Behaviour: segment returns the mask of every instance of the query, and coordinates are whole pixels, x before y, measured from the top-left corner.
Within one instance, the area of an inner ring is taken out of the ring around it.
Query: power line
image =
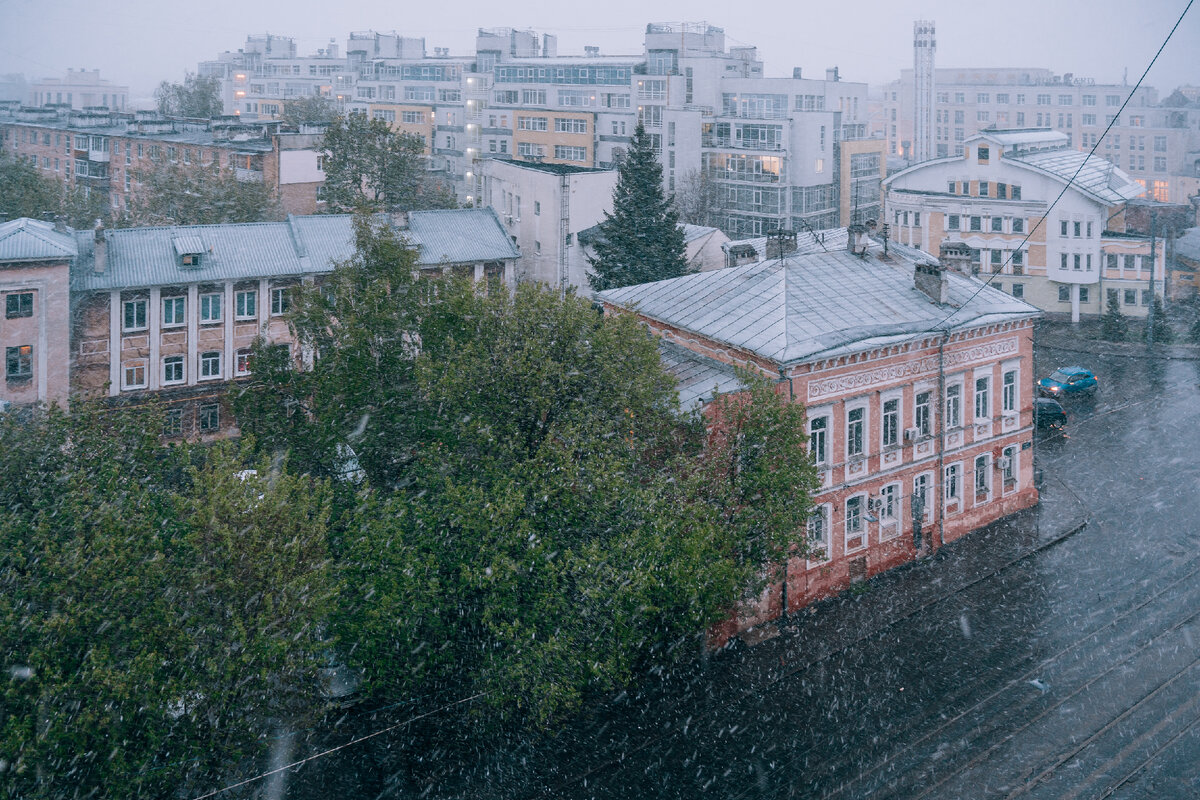
[[[1095,154],[1101,140],[1105,139],[1111,129],[1117,122],[1127,106],[1183,20],[1195,1],[1190,0],[1116,114],[1112,116],[1101,136],[1096,140],[1088,154],[1051,204],[1014,251],[1018,253],[1029,241],[1032,236],[1045,221],[1049,214],[1062,198],[1083,169]],[[997,271],[992,273],[981,285],[959,308],[965,307],[986,287],[990,286],[993,279],[1002,273]],[[936,331],[946,333],[942,326],[959,311],[956,309],[924,332],[929,333]],[[1000,266],[1000,271],[1010,264],[1013,251],[1009,250],[1009,257]],[[1104,269],[1101,264],[1098,269]]]
[[[472,696],[455,701],[441,707],[403,721],[329,749],[288,764],[198,796],[193,800],[206,800],[220,794],[246,785],[325,756],[404,726],[421,719],[446,710],[458,705],[484,697],[488,693],[479,693]]]

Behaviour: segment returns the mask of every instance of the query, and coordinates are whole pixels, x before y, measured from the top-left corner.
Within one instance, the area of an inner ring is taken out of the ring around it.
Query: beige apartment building
[[[938,256],[943,265],[985,277],[990,284],[1043,309],[1078,320],[1082,315],[1103,313],[1109,293],[1116,295],[1123,313],[1142,317],[1150,304],[1151,290],[1162,296],[1163,243],[1160,239],[1152,266],[1150,237],[1127,233],[1123,213],[1126,201],[1142,194],[1141,185],[1107,160],[1071,149],[1064,134],[1046,129],[982,132],[964,142],[963,154],[923,162],[890,176],[885,182],[886,219],[894,239]],[[1160,279],[1152,288],[1152,273]]]

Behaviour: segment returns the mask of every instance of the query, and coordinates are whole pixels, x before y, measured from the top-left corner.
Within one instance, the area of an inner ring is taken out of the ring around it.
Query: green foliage
[[[291,100],[285,100],[283,104],[283,111],[280,118],[284,124],[290,127],[298,127],[302,125],[319,124],[327,124],[333,122],[337,116],[337,109],[333,102],[327,97],[320,95],[311,95]]]
[[[1153,341],[1157,344],[1168,344],[1174,342],[1174,333],[1166,314],[1161,298],[1156,295],[1152,301],[1152,315],[1148,315],[1143,331],[1143,339],[1147,339],[1151,330],[1151,324],[1153,328]]]
[[[327,129],[322,142],[326,154],[324,162],[326,202],[329,212],[342,212],[363,209],[392,211],[456,207],[455,197],[440,184],[432,183],[425,164],[425,145],[422,139],[411,134],[394,131],[386,121],[359,114],[337,117]]]
[[[79,228],[90,228],[96,219],[110,220],[112,211],[106,195],[98,192],[88,193],[81,188],[67,188],[62,182],[46,176],[26,161],[14,159],[9,153],[0,150],[0,217],[7,219],[26,217],[37,219],[50,219],[61,216],[67,224]]]
[[[1111,291],[1108,295],[1106,310],[1102,317],[1102,339],[1109,341],[1124,341],[1128,335],[1128,322],[1120,310],[1119,298],[1115,291]]]
[[[464,278],[415,279],[415,254],[387,228],[359,216],[357,257],[337,269],[325,287],[298,296],[292,321],[303,342],[321,355],[312,372],[299,377],[259,347],[252,363],[255,375],[237,403],[239,423],[268,453],[286,453],[292,465],[319,476],[339,473],[339,445],[352,447],[367,478],[336,523],[335,539],[345,592],[337,634],[375,694],[437,702],[481,694],[493,717],[547,722],[576,706],[589,693],[624,685],[634,673],[727,616],[737,601],[761,589],[766,561],[800,549],[814,471],[808,461],[802,409],[758,382],[744,398],[721,403],[715,415],[731,432],[708,431],[703,419],[678,415],[673,381],[662,369],[655,342],[631,316],[601,317],[582,299],[522,285],[516,293],[484,292]]]
[[[131,206],[121,224],[125,226],[218,224],[268,221],[282,219],[282,212],[271,191],[263,181],[243,181],[238,179],[233,169],[219,169],[198,165],[169,164],[160,166],[155,170],[137,176],[143,185],[137,204]]]
[[[651,138],[639,123],[626,159],[620,165],[617,185],[614,191],[612,213],[606,212],[594,247],[596,256],[588,256],[594,273],[589,278],[590,285],[597,291],[681,276],[691,271],[686,259],[686,247],[673,199],[663,196],[662,169],[655,154]]]
[[[317,679],[329,645],[321,634],[337,589],[325,546],[329,487],[257,464],[258,476],[236,477],[245,462],[236,451],[161,447],[143,412],[117,413],[81,407],[68,418],[56,411],[19,421],[10,415],[0,420],[0,507],[0,614],[5,671],[0,732],[5,796],[36,798],[76,796],[157,797],[209,788],[237,759],[256,752],[281,718],[303,723],[323,707]]]
[[[216,76],[203,76],[188,72],[182,83],[162,81],[156,89],[154,95],[158,111],[165,115],[208,119],[223,114],[223,105],[220,95],[220,79]]]

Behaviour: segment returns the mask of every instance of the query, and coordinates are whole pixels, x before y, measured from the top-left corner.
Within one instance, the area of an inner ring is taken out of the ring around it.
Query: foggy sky
[[[624,0],[576,5],[570,2],[481,2],[477,0],[417,4],[362,0],[343,6],[323,0],[208,0],[202,3],[177,3],[170,0],[0,0],[0,74],[18,72],[31,79],[62,76],[68,67],[101,70],[102,77],[131,87],[131,100],[149,97],[159,80],[178,80],[199,62],[242,47],[247,34],[269,33],[295,37],[300,55],[310,54],[334,37],[342,51],[351,30],[392,31],[425,38],[427,51],[448,45],[453,55],[470,55],[478,27],[513,27],[559,34],[559,55],[581,54],[584,45],[599,45],[603,54],[638,54],[646,22],[705,21],[725,29],[727,45],[757,45],[769,76],[786,76],[798,65],[806,77],[823,77],[826,67],[839,66],[842,79],[880,84],[898,77],[900,69],[912,66],[911,32],[913,19],[935,19],[938,27],[937,66],[1009,66],[1040,67],[1119,84],[1127,68],[1130,86],[1137,80],[1186,4],[1186,0],[1095,0],[1085,3],[1056,0],[1010,0],[985,12],[980,4],[951,0],[925,0],[914,4],[845,0],[830,3],[788,2],[745,4],[696,0],[647,3]],[[1147,79],[1164,96],[1179,84],[1200,84],[1200,3],[1190,11]]]

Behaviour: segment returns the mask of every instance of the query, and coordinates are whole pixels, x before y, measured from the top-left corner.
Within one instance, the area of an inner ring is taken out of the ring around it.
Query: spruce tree
[[[672,199],[664,195],[662,184],[662,169],[654,153],[651,138],[639,123],[627,157],[620,167],[612,210],[600,225],[600,235],[594,246],[595,256],[588,259],[595,273],[589,276],[590,285],[597,291],[677,277],[691,272],[686,257],[684,238]]]
[[[1102,338],[1108,341],[1123,341],[1127,338],[1128,328],[1128,322],[1120,310],[1118,294],[1114,290],[1108,294],[1106,310],[1102,317]]]
[[[1165,310],[1160,297],[1156,296],[1153,299],[1153,341],[1158,344],[1168,344],[1174,341],[1174,334],[1167,318]],[[1142,338],[1147,338],[1151,325],[1151,321],[1148,314]]]

